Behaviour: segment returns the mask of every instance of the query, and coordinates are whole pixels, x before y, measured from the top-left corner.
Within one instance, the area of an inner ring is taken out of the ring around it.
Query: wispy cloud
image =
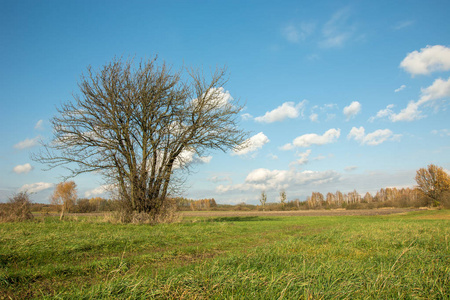
[[[241,115],[242,120],[249,120],[253,119],[253,116],[252,115],[248,113],[245,113]]]
[[[347,172],[350,172],[355,170],[359,167],[355,166],[348,166],[343,169]]]
[[[33,147],[37,145],[40,137],[38,136],[32,139],[28,139],[28,138],[14,145],[14,149],[15,148],[20,150]]]
[[[207,179],[209,181],[214,183],[225,182],[229,182],[227,183],[232,184],[232,179],[231,177],[227,175],[228,176],[220,176],[214,175]]]
[[[393,113],[392,109],[394,106],[394,104],[389,104],[386,108],[381,110],[377,112],[376,116],[373,116],[369,118],[369,122],[373,122],[376,119],[387,117],[391,116]]]
[[[29,193],[35,193],[48,189],[52,188],[54,185],[53,183],[41,182],[36,182],[38,183],[27,184],[23,185],[19,190],[20,191],[25,191]]]
[[[308,159],[312,151],[309,148],[306,152],[302,152],[297,154],[297,155],[299,158],[295,161],[290,164],[291,166],[298,165],[303,165],[307,163],[308,163],[309,159]]]
[[[344,8],[334,13],[330,19],[325,23],[322,30],[323,38],[319,45],[325,48],[329,48],[342,47],[354,34],[357,28],[353,25],[349,24],[349,20],[351,15],[351,10],[348,8]]]
[[[401,21],[394,25],[393,29],[396,30],[400,30],[411,26],[416,22],[412,20],[403,20],[405,21]]]
[[[309,117],[309,119],[313,122],[318,122],[318,114],[316,113],[312,113]]]
[[[311,22],[303,22],[299,24],[296,24],[292,23],[286,26],[282,29],[282,34],[285,38],[288,41],[292,43],[298,43],[303,41],[315,31],[316,25],[315,23]]]
[[[392,113],[390,116],[391,121],[395,122],[400,121],[412,121],[420,119],[425,117],[420,110],[422,106],[431,104],[433,101],[445,98],[450,97],[450,76],[446,81],[440,78],[435,80],[432,85],[422,90],[420,99],[417,101],[410,101],[406,108],[402,109],[398,114]]]
[[[401,85],[400,87],[394,90],[395,93],[399,92],[405,89],[406,87],[406,85]]]
[[[445,137],[450,136],[450,130],[448,129],[443,129],[439,130],[433,130],[430,132],[434,135],[438,135],[442,137]]]
[[[35,124],[34,129],[38,130],[42,130],[44,129],[43,124],[44,126],[44,122],[42,119],[40,120]]]
[[[369,118],[369,121],[372,122],[376,119],[387,118],[393,122],[406,121],[413,121],[421,119],[426,117],[422,112],[423,107],[431,106],[438,110],[438,107],[435,102],[450,97],[450,77],[446,80],[440,78],[435,80],[432,85],[426,88],[421,89],[421,95],[418,101],[410,101],[405,108],[401,109],[401,110],[398,114],[393,111],[394,106],[392,103],[385,108],[377,112],[376,116]]]

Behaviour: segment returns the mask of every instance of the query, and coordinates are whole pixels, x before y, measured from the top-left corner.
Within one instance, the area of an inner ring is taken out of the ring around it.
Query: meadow
[[[180,223],[148,225],[106,223],[100,216],[76,216],[60,222],[57,217],[41,217],[31,221],[0,224],[0,299],[40,298],[45,299],[450,299],[450,210],[430,210],[388,215],[332,216],[231,216],[182,216]]]

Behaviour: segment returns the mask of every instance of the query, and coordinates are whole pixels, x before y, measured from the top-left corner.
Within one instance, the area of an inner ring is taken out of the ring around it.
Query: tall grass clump
[[[177,212],[177,206],[175,200],[171,199],[167,199],[167,200],[163,202],[162,208],[160,210],[157,214],[145,212],[139,212],[131,210],[129,206],[127,206],[125,201],[119,201],[117,207],[116,211],[109,213],[105,214],[105,222],[116,223],[149,224],[174,223],[180,221],[180,216]]]
[[[0,222],[15,222],[29,220],[34,218],[31,212],[31,202],[29,196],[27,192],[21,192],[8,199],[8,201],[6,204],[2,204],[2,208],[0,211]]]

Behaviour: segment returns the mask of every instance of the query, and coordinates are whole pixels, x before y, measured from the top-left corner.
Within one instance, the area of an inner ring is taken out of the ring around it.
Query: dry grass
[[[25,192],[20,192],[12,197],[6,204],[2,204],[2,208],[0,211],[0,222],[18,222],[33,219],[33,216],[31,212],[31,203],[28,194]]]
[[[267,217],[272,216],[368,216],[383,215],[400,214],[418,210],[419,209],[396,208],[382,208],[378,209],[372,209],[350,210],[339,209],[327,210],[307,210],[285,211],[186,211],[179,213],[184,217],[237,217],[258,216],[262,217],[267,216]]]
[[[181,221],[180,215],[177,211],[176,202],[172,201],[166,201],[162,209],[158,214],[154,214],[145,212],[141,212],[129,211],[128,209],[124,208],[118,210],[104,215],[104,221],[112,223],[121,223],[144,224],[151,224],[172,223]]]

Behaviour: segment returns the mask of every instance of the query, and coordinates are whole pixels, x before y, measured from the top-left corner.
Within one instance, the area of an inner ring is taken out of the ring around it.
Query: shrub
[[[16,194],[11,198],[9,198],[8,203],[4,204],[4,208],[0,212],[0,221],[5,222],[23,221],[26,220],[33,219],[33,216],[31,212],[31,202],[29,196],[27,192],[21,192]]]
[[[124,205],[119,206],[116,211],[105,215],[105,221],[113,223],[122,223],[145,224],[172,223],[179,221],[180,217],[177,213],[177,207],[175,199],[168,199],[163,202],[163,206],[160,210],[158,214],[143,212],[131,211],[128,206]]]

